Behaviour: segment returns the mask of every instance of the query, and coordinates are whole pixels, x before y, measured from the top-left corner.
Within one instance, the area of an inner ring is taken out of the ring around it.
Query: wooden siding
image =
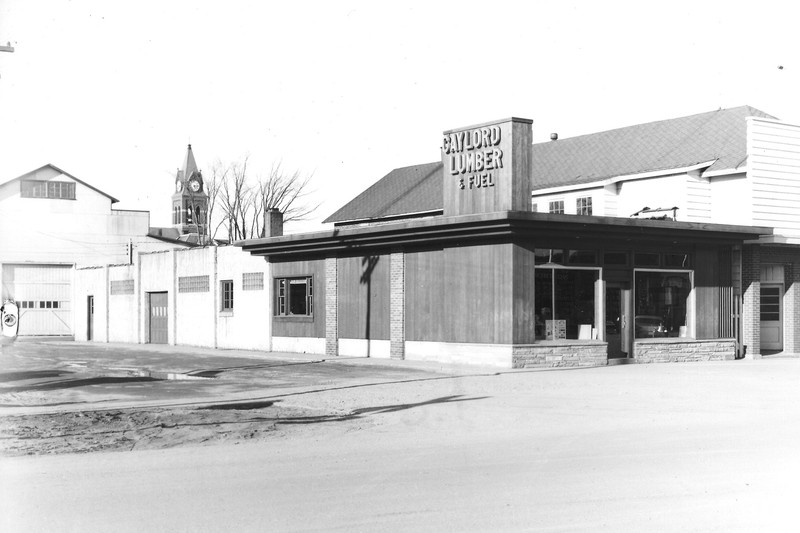
[[[733,302],[731,256],[731,251],[729,247],[705,247],[697,248],[695,259],[695,271],[696,339],[712,339],[733,336],[731,317]]]
[[[406,254],[406,341],[430,341],[507,344],[512,342],[513,283],[512,260],[513,244],[496,244],[411,253]]]
[[[273,335],[280,337],[310,337],[325,338],[325,267],[324,260],[310,260],[308,261],[286,262],[272,263],[273,276],[270,281],[272,285],[270,293],[274,298],[274,278],[313,276],[313,317],[273,317]]]
[[[389,340],[390,296],[390,262],[388,254],[375,256],[339,258],[337,262],[338,322],[340,338],[355,339]]]
[[[775,234],[796,237],[800,237],[800,219],[797,215],[797,211],[800,207],[800,126],[778,123],[762,119],[749,118],[747,134],[748,151],[748,174],[751,190],[753,224],[771,226],[775,228]]]
[[[711,191],[710,182],[706,179],[698,177],[694,171],[687,175],[686,182],[686,209],[685,218],[678,215],[680,219],[692,222],[711,222]]]

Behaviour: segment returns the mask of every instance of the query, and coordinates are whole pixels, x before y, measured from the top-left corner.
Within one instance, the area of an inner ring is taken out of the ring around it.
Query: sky
[[[199,168],[207,175],[214,161],[233,162],[247,157],[255,173],[267,174],[273,164],[312,175],[310,202],[322,204],[310,221],[288,225],[287,232],[321,230],[321,221],[394,168],[440,160],[441,131],[512,116],[532,119],[534,142],[546,142],[554,131],[562,138],[748,104],[788,122],[800,123],[800,37],[796,28],[800,7],[797,2],[675,1],[415,1],[182,1],[0,0],[0,44],[11,43],[14,53],[0,53],[0,183],[50,163],[120,200],[114,208],[150,210],[151,226],[169,226],[175,173],[190,142]]]

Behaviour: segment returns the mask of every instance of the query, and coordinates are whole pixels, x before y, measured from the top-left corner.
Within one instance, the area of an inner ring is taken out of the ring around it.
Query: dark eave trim
[[[394,250],[469,245],[483,243],[519,241],[533,239],[541,241],[558,239],[570,242],[580,239],[586,242],[594,239],[617,244],[629,242],[642,243],[678,243],[682,244],[711,243],[733,244],[773,233],[771,228],[663,221],[521,212],[499,212],[485,214],[435,218],[356,228],[338,228],[328,231],[235,242],[235,245],[254,255],[288,259],[293,258],[386,252]]]

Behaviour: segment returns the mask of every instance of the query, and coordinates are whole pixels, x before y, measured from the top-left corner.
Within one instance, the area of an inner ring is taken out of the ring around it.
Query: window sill
[[[227,310],[223,311],[220,311],[219,314],[220,317],[232,317],[234,314],[232,310],[229,311]]]
[[[598,339],[559,339],[557,340],[538,340],[534,341],[534,344],[540,346],[557,346],[580,345],[603,345],[607,344],[607,341]]]
[[[277,315],[273,318],[282,322],[304,322],[309,323],[314,322],[314,315],[310,316],[290,315],[286,316],[282,315]]]

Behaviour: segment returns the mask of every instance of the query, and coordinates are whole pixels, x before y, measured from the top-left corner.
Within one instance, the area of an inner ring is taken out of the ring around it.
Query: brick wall
[[[784,268],[783,322],[784,340],[784,351],[795,353],[800,353],[800,250],[795,247],[777,247],[760,246],[760,264],[782,264]]]
[[[607,365],[607,342],[581,342],[577,343],[542,344],[514,346],[512,350],[512,368],[553,367],[578,367],[601,366]]]
[[[405,282],[404,261],[405,257],[403,252],[390,254],[390,358],[405,359]]]
[[[325,352],[326,356],[338,356],[338,292],[337,259],[334,257],[325,258],[325,332],[326,336],[325,345]]]
[[[746,357],[756,357],[760,355],[760,267],[761,263],[760,254],[760,247],[756,245],[748,245],[743,248],[742,261],[742,288],[743,292],[742,309],[742,343],[747,347]]]
[[[679,362],[714,361],[734,360],[736,353],[736,344],[735,339],[715,339],[709,340],[675,341],[671,340],[662,342],[652,341],[634,343],[635,362],[640,363]]]

